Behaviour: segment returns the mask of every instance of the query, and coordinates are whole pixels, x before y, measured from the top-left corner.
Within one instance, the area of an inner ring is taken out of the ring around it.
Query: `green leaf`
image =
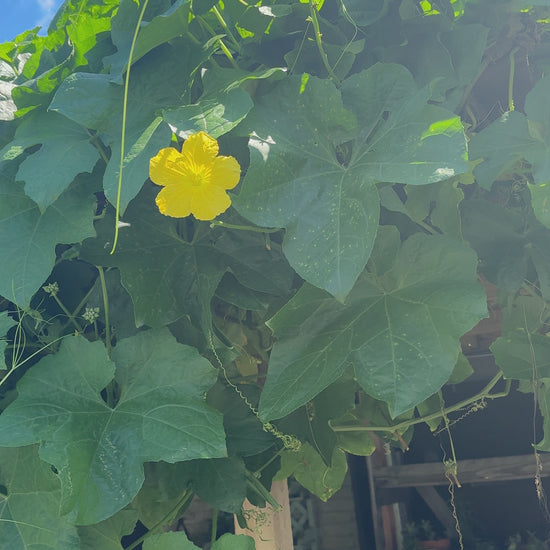
[[[538,81],[526,97],[525,108],[526,116],[516,111],[507,112],[473,138],[470,144],[470,156],[472,160],[483,157],[485,161],[474,168],[474,174],[480,185],[488,189],[497,178],[521,159],[525,159],[531,164],[532,176],[535,184],[543,184],[550,180],[550,119],[547,114],[546,104],[550,89],[550,77],[545,77]]]
[[[406,210],[412,219],[418,222],[428,221],[447,235],[460,239],[462,235],[461,230],[461,218],[459,206],[464,197],[463,191],[457,187],[457,182],[450,180],[423,186],[407,186],[406,191],[407,195]]]
[[[194,478],[192,484],[197,495],[213,507],[231,513],[237,513],[241,511],[243,502],[246,497],[246,479],[244,463],[240,458],[233,457],[219,459],[199,460],[194,463],[195,469]]]
[[[177,37],[181,36],[186,32],[189,18],[190,0],[177,0],[170,8],[166,9],[170,4],[166,2],[151,2],[146,13],[139,32],[132,56],[132,65],[153,49]],[[122,0],[116,15],[112,20],[112,40],[118,51],[114,54],[104,59],[104,66],[109,69],[112,78],[120,82],[127,67],[131,46],[141,7],[131,0]],[[159,4],[161,14],[156,8],[155,4]]]
[[[115,255],[109,254],[114,228],[114,218],[109,214],[97,224],[98,238],[86,241],[81,254],[82,258],[96,265],[112,266],[120,268],[122,284],[133,299],[136,325],[156,326],[168,324],[186,315],[190,315],[196,325],[204,330],[207,337],[210,333],[211,327],[210,302],[221,278],[226,271],[230,269],[242,284],[258,291],[278,294],[287,292],[293,275],[277,246],[273,244],[271,252],[266,249],[263,237],[257,233],[238,231],[218,231],[212,235],[220,235],[213,244],[207,238],[193,244],[183,239],[178,232],[186,223],[160,214],[154,204],[154,195],[158,189],[151,185],[146,187],[130,206],[123,220],[131,225],[121,230]]]
[[[56,466],[62,483],[63,494],[61,510],[65,513],[75,510],[77,524],[84,525],[102,521],[127,505],[137,493],[143,482],[143,462],[163,460],[169,462],[224,456],[225,446],[221,417],[204,402],[204,393],[216,380],[216,371],[195,349],[177,343],[167,331],[147,331],[120,342],[112,352],[117,368],[115,380],[120,388],[120,399],[113,409],[105,403],[100,394],[111,380],[115,369],[101,342],[91,343],[80,337],[65,339],[58,354],[42,359],[39,366],[29,370],[18,384],[18,397],[0,416],[0,444],[14,446],[42,441],[40,452],[42,458]]]
[[[330,425],[330,421],[344,415],[348,410],[353,408],[357,388],[354,380],[345,377],[327,388],[318,395],[314,399],[307,411],[310,418],[310,427],[311,435],[308,441],[319,454],[327,465],[330,465],[334,450],[338,441],[337,436],[332,429]]]
[[[357,26],[368,26],[374,23],[384,15],[390,3],[390,0],[375,0],[366,5],[360,0],[348,0],[345,5],[345,8]]]
[[[490,189],[494,181],[502,174],[513,167],[522,158],[531,159],[533,152],[536,156],[543,152],[540,142],[538,142],[530,135],[527,120],[524,115],[516,111],[505,113],[496,121],[473,137],[469,147],[471,160],[481,159],[485,160],[474,168],[474,175],[478,184],[486,189]]]
[[[42,213],[36,204],[24,194],[22,186],[14,183],[5,177],[0,177],[0,247],[2,251],[2,261],[0,265],[0,295],[16,303],[23,309],[27,308],[32,297],[47,278],[55,264],[55,246],[61,243],[76,243],[95,234],[93,228],[93,219],[96,200],[92,193],[96,190],[95,177],[82,175],[57,200]]]
[[[361,129],[357,149],[352,156],[350,164],[367,171],[371,178],[376,181],[421,185],[441,181],[468,171],[470,166],[466,163],[466,144],[460,119],[451,112],[428,103],[429,95],[427,90],[416,88],[411,74],[403,66],[392,64],[378,64],[347,79],[341,87],[345,106],[354,111]]]
[[[435,101],[454,111],[460,103],[466,87],[478,78],[484,53],[487,45],[488,28],[479,24],[463,24],[452,26],[450,20],[442,16],[418,17],[418,12],[402,26],[403,37],[399,44],[383,47],[377,46],[377,53],[382,61],[400,63],[406,66],[414,76],[416,84],[420,87],[430,86],[431,100]],[[413,11],[419,7],[413,2]]]
[[[330,466],[334,450],[338,443],[338,434],[332,429],[331,421],[338,419],[353,408],[357,389],[357,384],[352,377],[354,372],[350,369],[341,378],[317,395],[307,406],[301,407],[276,422],[277,429],[282,433],[295,436],[299,441],[306,442],[318,453],[327,466]]]
[[[550,338],[537,333],[528,335],[524,329],[517,329],[500,337],[492,344],[490,348],[495,357],[495,361],[502,371],[506,378],[521,380],[538,380],[544,378],[550,378]]]
[[[293,268],[310,283],[326,290],[342,301],[348,294],[370,256],[378,224],[379,201],[375,183],[383,181],[420,185],[442,180],[469,169],[464,161],[465,143],[460,120],[449,112],[427,104],[428,94],[417,90],[411,75],[401,66],[379,64],[346,80],[342,85],[342,98],[333,83],[306,76],[288,78],[259,100],[243,124],[253,133],[249,143],[251,154],[250,164],[240,195],[233,201],[237,210],[259,226],[286,227],[283,249]]]
[[[550,182],[546,182],[539,185],[534,185],[528,184],[532,199],[532,204],[535,215],[540,222],[546,227],[550,229]]]
[[[11,550],[28,550],[39,548],[46,550],[74,550],[80,547],[77,533],[70,516],[60,516],[59,511],[61,492],[58,478],[52,471],[50,465],[39,459],[36,446],[9,449],[0,447],[0,483],[6,491],[2,490],[0,506],[0,539],[4,548]]]
[[[427,416],[433,413],[441,411],[441,403],[440,398],[438,393],[436,393],[417,405],[417,409],[419,417]],[[441,422],[441,416],[431,420],[425,421],[430,430],[433,432],[437,429]]]
[[[466,356],[462,353],[460,353],[451,375],[448,381],[448,384],[458,384],[462,382],[472,375],[474,371],[469,361]]]
[[[172,524],[181,514],[181,508],[189,496],[189,489],[194,470],[193,461],[188,461],[171,464],[164,462],[150,462],[144,464],[145,480],[143,485],[132,504],[139,511],[139,519],[149,530],[159,523]]]
[[[228,387],[219,382],[209,391],[207,401],[223,413],[228,454],[245,457],[258,454],[272,446],[275,442],[275,438],[263,429],[263,425],[233,388]],[[248,394],[253,391],[252,387],[241,389]],[[253,393],[255,397],[252,402],[256,402],[257,396]]]
[[[296,77],[285,80],[270,93],[261,97],[244,124],[257,134],[250,139],[251,161],[240,195],[234,199],[234,205],[241,214],[258,225],[272,227],[286,227],[283,250],[293,268],[303,277],[343,298],[352,286],[359,271],[364,267],[375,235],[378,217],[376,188],[372,187],[359,191],[363,179],[356,175],[349,175],[337,161],[335,146],[352,138],[356,132],[353,115],[345,110],[334,86],[329,82],[311,78],[301,93],[302,81]]]
[[[502,289],[509,292],[514,293],[520,288],[527,276],[528,250],[525,234],[525,219],[521,214],[511,209],[505,208],[487,200],[477,199],[471,199],[462,202],[460,206],[462,218],[462,230],[464,237],[476,251],[479,257],[481,270],[487,278]]]
[[[537,394],[537,401],[540,413],[543,419],[543,431],[544,435],[542,440],[534,446],[538,451],[550,451],[550,393],[547,381],[546,381],[541,384],[539,384]]]
[[[41,148],[26,158],[21,164],[17,173],[17,180],[25,181],[25,192],[40,208],[41,212],[51,205],[70,184],[80,172],[91,172],[99,157],[98,151],[90,142],[90,134],[81,126],[64,117],[52,112],[35,112],[26,117],[16,131],[15,139],[0,152],[0,158],[4,160],[12,159],[21,154],[29,147],[40,144]]]
[[[486,296],[476,277],[477,258],[471,249],[459,242],[444,236],[414,235],[405,241],[400,249],[394,250],[395,262],[389,270],[388,249],[396,240],[396,228],[382,228],[372,258],[373,272],[362,275],[349,297],[347,306],[340,304],[321,290],[305,285],[268,323],[278,337],[271,354],[268,373],[260,402],[259,413],[263,421],[282,417],[307,402],[338,378],[350,363],[354,364],[358,382],[370,396],[387,402],[393,417],[410,409],[438,390],[449,379],[460,350],[459,338],[486,315]]]
[[[216,540],[212,546],[212,550],[255,550],[255,543],[253,538],[246,535],[235,535],[230,533],[226,533]]]
[[[0,370],[6,369],[5,358],[5,350],[7,346],[7,342],[5,338],[8,332],[11,328],[18,323],[8,316],[9,312],[5,311],[0,313]]]
[[[143,543],[143,550],[198,550],[198,547],[196,546],[188,539],[184,531],[177,531],[175,532],[169,532],[148,536]]]
[[[126,152],[123,161],[123,175],[120,194],[121,212],[125,210],[127,205],[137,194],[148,177],[150,159],[158,153],[160,149],[165,147],[170,143],[171,132],[168,126],[162,123],[162,119],[157,116],[143,132],[126,136]],[[115,205],[117,200],[119,184],[120,164],[120,143],[116,142],[112,145],[111,159],[107,165],[104,176],[103,186],[106,197]]]
[[[88,526],[79,526],[78,531],[81,542],[80,550],[123,550],[121,543],[121,538],[133,532],[138,518],[137,511],[132,509],[123,509],[113,516],[99,523]]]
[[[171,134],[163,123],[160,127],[157,116],[165,109],[179,106],[186,103],[183,99],[190,91],[193,81],[193,74],[208,55],[208,51],[182,40],[176,40],[157,48],[143,59],[131,72],[127,106],[126,137],[121,202],[121,212],[124,212],[130,200],[135,197],[148,177],[148,164],[150,157],[157,153],[159,148],[169,146]],[[123,87],[111,82],[110,75],[102,74],[73,73],[60,85],[49,108],[64,115],[85,127],[96,130],[105,144],[113,149],[104,178],[104,187],[108,200],[113,204],[117,204],[118,180],[122,121]],[[175,64],[179,69],[173,70]]]
[[[228,132],[243,120],[254,104],[248,94],[239,87],[213,99],[206,99],[200,100],[195,104],[182,106],[177,108],[163,111],[163,120],[168,123],[175,134],[184,139],[197,132],[204,131],[215,139]]]
[[[307,443],[304,443],[299,452],[291,451],[286,451],[282,453],[282,469],[287,476],[293,474],[295,478],[300,484],[325,502],[341,487],[347,472],[347,463],[345,453],[337,448],[334,450],[330,467],[326,465],[319,454]]]
[[[105,272],[105,285],[108,299],[109,309],[109,321],[112,335],[114,335],[117,341],[132,336],[138,332],[134,322],[133,305],[130,297],[121,284],[119,270],[113,269]],[[99,320],[105,324],[104,296],[100,278],[98,278],[89,296],[86,306],[90,308],[99,308]]]

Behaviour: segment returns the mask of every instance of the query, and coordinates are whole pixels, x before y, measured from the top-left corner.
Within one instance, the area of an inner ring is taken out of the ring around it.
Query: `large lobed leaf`
[[[107,357],[105,347],[99,342],[91,343],[80,337],[66,339],[57,355],[46,357],[26,374],[18,384],[18,397],[0,416],[0,445],[13,447],[41,441],[40,456],[58,469],[62,487],[62,511],[66,513],[75,510],[77,524],[92,524],[107,518],[128,504],[138,492],[143,482],[143,461],[162,461],[171,462],[202,458],[223,457],[226,453],[221,415],[206,405],[204,394],[217,378],[215,369],[192,348],[177,343],[167,331],[147,331],[120,342],[113,352],[113,359],[117,366],[115,379],[120,389],[119,402],[112,408],[106,404],[100,393],[112,380],[116,365]]]
[[[13,159],[31,146],[41,144],[41,148],[26,158],[21,164],[17,173],[17,180],[25,181],[25,193],[38,204],[42,212],[53,203],[71,183],[80,172],[91,172],[99,157],[97,149],[90,144],[90,135],[86,129],[63,116],[52,112],[36,112],[28,116],[17,129],[15,139],[0,152],[0,159]]]
[[[0,262],[0,295],[16,303],[23,308],[28,307],[31,298],[50,274],[56,260],[55,249],[57,244],[63,243],[72,244],[94,235],[93,220],[96,200],[92,192],[96,190],[94,178],[87,175],[81,175],[73,185],[62,193],[43,213],[36,204],[24,194],[22,186],[1,174],[0,179],[0,247],[2,251],[2,262]]]
[[[260,416],[264,421],[282,417],[310,400],[342,375],[348,364],[353,363],[358,382],[369,395],[387,402],[393,417],[412,408],[438,390],[449,379],[460,350],[459,338],[487,314],[485,294],[476,277],[477,258],[472,250],[460,242],[444,236],[413,235],[400,246],[397,230],[391,227],[382,227],[370,264],[371,269],[361,277],[349,297],[347,306],[340,304],[325,292],[306,284],[268,323],[278,339],[273,348],[267,376],[259,407]]]
[[[547,99],[550,92],[550,76],[540,79],[527,96],[525,104],[525,115],[516,111],[507,112],[473,138],[470,145],[470,158],[484,160],[475,167],[474,174],[479,184],[489,190],[494,181],[517,163],[522,158],[531,164],[533,179],[536,184],[545,184],[550,178],[550,119],[547,108]]]
[[[427,103],[429,92],[417,89],[410,73],[403,66],[378,64],[345,80],[340,93],[331,82],[307,76],[287,78],[271,92],[260,97],[244,123],[250,134],[251,161],[240,195],[233,200],[240,213],[258,225],[287,228],[283,248],[291,265],[306,280],[343,300],[350,291],[370,256],[378,227],[379,199],[375,183],[384,181],[420,185],[439,181],[468,170],[465,159],[465,142],[460,120],[451,113]]]
[[[61,494],[59,481],[49,465],[38,458],[37,447],[29,446],[12,449],[8,448],[0,448],[0,483],[5,489],[0,496],[0,539],[2,547],[11,550],[29,550],[37,548],[48,550],[74,550],[80,548],[78,535],[70,517],[59,517],[59,510]]]

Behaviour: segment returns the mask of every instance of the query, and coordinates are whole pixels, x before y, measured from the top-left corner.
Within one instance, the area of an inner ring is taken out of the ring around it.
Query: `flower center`
[[[209,180],[210,171],[207,166],[194,164],[190,169],[190,182],[193,187],[199,187],[203,185],[208,184]]]

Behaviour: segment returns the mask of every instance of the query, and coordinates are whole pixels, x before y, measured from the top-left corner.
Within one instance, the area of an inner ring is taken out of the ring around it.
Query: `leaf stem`
[[[332,429],[336,432],[371,431],[388,432],[403,431],[414,425],[443,417],[448,414],[464,408],[482,399],[496,399],[508,395],[511,381],[507,379],[504,391],[498,393],[490,394],[493,387],[503,378],[503,374],[500,370],[483,389],[473,396],[457,403],[443,410],[424,416],[401,422],[397,424],[389,426],[339,426],[331,425]]]
[[[105,164],[108,164],[109,160],[109,159],[103,148],[103,145],[100,140],[97,134],[93,134],[88,130],[90,134],[90,141],[92,144],[98,151]]]
[[[515,55],[520,48],[516,47],[512,49],[509,55],[510,67],[509,73],[508,92],[508,111],[514,111],[513,89],[515,76]]]
[[[170,509],[168,513],[159,520],[148,532],[143,535],[138,539],[131,544],[126,550],[133,550],[139,546],[143,541],[151,535],[155,533],[158,529],[162,527],[178,509],[183,507],[187,508],[191,501],[194,495],[193,491],[186,489],[183,493],[182,497],[178,501],[174,507]]]
[[[215,543],[217,536],[218,513],[218,508],[213,508],[212,512],[212,516],[211,537],[211,546]]]
[[[56,293],[52,293],[51,296],[53,297],[57,304],[62,310],[66,315],[71,322],[75,327],[79,333],[80,333],[84,332],[82,328],[71,313],[65,306],[58,297]]]
[[[268,503],[269,503],[276,512],[282,510],[282,506],[276,501],[268,490],[264,486],[259,480],[256,476],[247,470],[245,470],[246,472],[247,485],[260,496]]]
[[[258,469],[254,472],[254,476],[259,476],[262,471],[266,468],[275,460],[282,454],[280,453],[284,450],[284,446],[276,453],[264,464]]]
[[[279,232],[281,228],[264,228],[253,226],[247,226],[230,224],[222,221],[216,220],[212,220],[209,227],[214,228],[214,226],[224,227],[230,229],[248,231],[263,233],[267,233],[267,234]]]
[[[321,59],[326,70],[329,76],[334,82],[338,86],[340,82],[329,63],[328,58],[323,46],[322,41],[322,34],[320,31],[319,21],[318,19],[316,5],[316,0],[309,0],[310,15],[310,19],[313,25],[314,29],[315,38],[317,46]]]
[[[202,26],[210,33],[212,37],[216,38],[221,49],[230,62],[235,69],[239,69],[239,68],[232,54],[223,41],[210,25],[205,21],[203,17],[199,16],[196,16],[197,19]]]
[[[76,307],[74,310],[72,315],[76,317],[76,316],[82,309],[86,303],[89,297],[92,293],[94,289],[93,285]]]
[[[235,38],[228,26],[225,20],[221,14],[216,6],[212,6],[212,10],[222,27],[226,31],[227,35],[233,44],[237,52],[240,52],[240,45]]]
[[[111,357],[112,346],[110,329],[109,306],[108,297],[104,272],[103,268],[100,266],[96,266],[98,271],[102,290],[103,301],[105,322],[105,342],[107,350],[108,356]]]
[[[149,0],[144,0],[142,8],[137,21],[130,49],[124,87],[122,119],[121,138],[121,149],[119,167],[119,173],[117,193],[115,219],[115,231],[113,245],[110,254],[114,254],[117,245],[119,232],[120,204],[121,199],[122,179],[124,159],[125,149],[126,125],[127,117],[127,108],[129,88],[130,74],[132,61],[134,50],[142,20]]]
[[[70,335],[64,335],[55,339],[51,342],[41,347],[36,351],[19,363],[19,362],[12,364],[11,368],[4,377],[0,378],[0,388],[4,384],[9,377],[19,368],[49,347]]]

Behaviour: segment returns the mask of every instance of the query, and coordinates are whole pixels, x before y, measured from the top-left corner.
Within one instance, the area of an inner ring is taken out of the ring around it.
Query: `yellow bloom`
[[[236,159],[230,156],[217,156],[219,150],[217,141],[203,131],[191,136],[184,142],[181,153],[173,148],[164,148],[150,160],[150,178],[154,183],[163,187],[156,199],[156,203],[161,213],[168,216],[181,218],[191,215],[200,220],[211,220],[223,212],[230,206],[231,202],[226,190],[234,188],[238,184],[240,177],[240,167]]]

